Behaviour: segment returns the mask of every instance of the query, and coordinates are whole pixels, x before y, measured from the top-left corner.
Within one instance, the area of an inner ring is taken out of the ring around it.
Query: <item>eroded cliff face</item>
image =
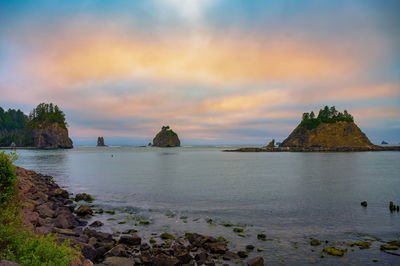
[[[42,125],[32,130],[33,142],[34,147],[43,149],[62,148],[73,148],[73,144],[71,139],[69,138],[67,129],[62,127],[57,123],[52,123],[54,124]]]
[[[180,146],[180,141],[177,134],[171,130],[161,130],[155,137],[153,140],[153,146],[162,147],[175,147]]]
[[[279,147],[324,147],[328,148],[335,147],[365,147],[374,146],[367,137],[354,122],[336,122],[334,123],[320,123],[316,128],[310,129],[305,128],[299,125],[280,145]]]

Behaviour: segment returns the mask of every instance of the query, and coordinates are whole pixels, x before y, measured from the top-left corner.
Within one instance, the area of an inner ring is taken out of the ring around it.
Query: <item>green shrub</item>
[[[3,150],[0,154],[0,206],[2,207],[10,201],[13,196],[15,184],[17,177],[15,173],[15,167],[12,163],[13,161],[17,159],[17,157],[16,153],[14,153],[6,154]]]
[[[56,240],[58,236],[52,235],[41,236],[33,233],[29,230],[25,230],[19,215],[20,205],[15,188],[17,177],[15,171],[15,166],[11,163],[18,158],[15,153],[6,154],[5,152],[1,152],[0,155],[0,243],[0,259],[4,259],[14,261],[23,265],[67,265],[79,256],[79,251],[77,247],[72,248],[68,240],[59,245]]]

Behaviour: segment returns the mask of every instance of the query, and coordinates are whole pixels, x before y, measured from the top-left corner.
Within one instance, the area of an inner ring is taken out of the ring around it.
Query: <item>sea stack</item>
[[[97,142],[97,146],[101,146],[99,147],[105,146],[104,142],[104,138],[102,137],[98,137]]]
[[[34,147],[41,149],[53,149],[62,148],[66,149],[73,148],[73,144],[71,140],[68,135],[68,130],[57,123],[45,124],[39,124],[36,128],[31,131],[31,134],[33,138],[33,143]]]
[[[314,148],[353,148],[370,147],[374,146],[371,142],[355,123],[353,118],[346,110],[342,113],[337,111],[334,106],[329,108],[327,105],[323,110],[322,108],[316,118],[313,112],[303,114],[303,120],[283,142],[278,147]]]
[[[180,146],[180,141],[178,135],[168,126],[163,126],[160,132],[154,137],[153,142],[153,146],[162,147],[176,147]]]

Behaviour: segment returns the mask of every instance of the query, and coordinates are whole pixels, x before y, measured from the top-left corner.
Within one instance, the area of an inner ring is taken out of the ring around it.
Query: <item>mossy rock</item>
[[[371,244],[370,242],[364,241],[360,241],[353,243],[359,247],[359,249],[366,249],[370,248]]]
[[[223,226],[228,227],[232,227],[235,225],[231,223],[224,223]]]
[[[313,246],[317,246],[321,245],[321,241],[320,241],[317,239],[313,239],[310,241],[310,245]]]
[[[246,236],[243,232],[239,232],[241,233],[238,233],[238,236],[242,237],[246,237]]]
[[[220,236],[219,237],[215,239],[219,242],[226,242],[227,241],[224,237]]]
[[[129,229],[122,232],[124,234],[133,234],[137,233],[137,230],[135,229]]]
[[[261,234],[257,234],[257,239],[264,241],[266,241],[266,235],[263,233],[259,233]]]
[[[257,248],[257,252],[267,251],[265,250],[267,249],[261,248]]]
[[[125,220],[123,221],[118,222],[118,224],[126,224],[128,222]]]
[[[150,223],[150,221],[146,220],[141,220],[139,223],[139,224],[144,225],[149,225]]]
[[[398,246],[400,247],[400,241],[396,240],[392,241],[387,242],[391,245]]]
[[[152,245],[153,244],[157,243],[157,242],[154,238],[150,238],[149,241]]]
[[[76,202],[81,201],[92,202],[94,200],[93,196],[89,195],[91,194],[83,193],[79,193],[81,194],[77,194],[75,197],[75,201],[78,201]]]
[[[395,250],[399,249],[399,246],[393,245],[381,245],[380,248],[382,250]]]
[[[174,235],[170,233],[165,232],[161,234],[160,237],[161,239],[165,240],[169,239],[171,240],[175,240],[175,236]]]
[[[330,255],[335,256],[343,256],[346,251],[347,250],[341,250],[334,247],[327,247],[329,248],[324,248],[323,251],[324,252]]]
[[[205,221],[209,224],[212,224],[213,222],[214,221],[210,218],[209,218]]]
[[[244,229],[239,227],[235,227],[233,230],[233,232],[240,233],[241,233],[245,230]]]
[[[113,215],[115,215],[116,211],[115,213],[115,210],[108,210],[110,211],[105,211],[105,213]]]

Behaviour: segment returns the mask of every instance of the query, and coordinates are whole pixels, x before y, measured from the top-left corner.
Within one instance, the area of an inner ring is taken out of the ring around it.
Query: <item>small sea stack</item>
[[[97,142],[97,146],[100,147],[106,146],[104,143],[104,138],[102,137],[98,137]]]
[[[180,141],[178,135],[168,126],[163,126],[160,132],[154,137],[153,142],[153,146],[160,147],[179,147],[180,145]]]

